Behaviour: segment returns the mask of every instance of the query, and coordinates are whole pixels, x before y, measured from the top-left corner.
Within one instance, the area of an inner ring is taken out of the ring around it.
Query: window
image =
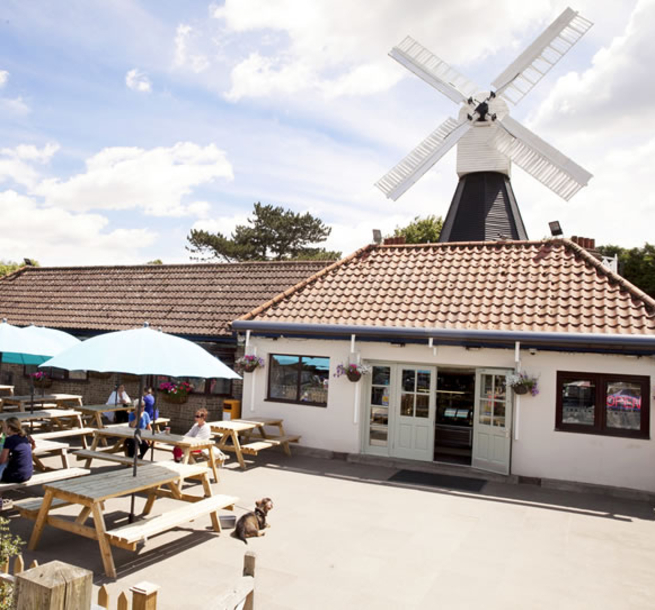
[[[326,407],[327,401],[329,378],[329,358],[308,356],[282,355],[271,355],[269,361],[269,373],[268,400],[280,402],[287,402]]]
[[[154,383],[154,389],[158,389],[161,384],[167,382],[179,382],[186,381],[191,385],[193,394],[208,394],[216,396],[231,396],[232,392],[232,380],[223,378],[217,379],[208,379],[185,377],[176,378],[165,376],[157,376]]]
[[[557,393],[556,426],[557,430],[617,436],[649,438],[649,409],[650,377],[603,374],[557,372]]]

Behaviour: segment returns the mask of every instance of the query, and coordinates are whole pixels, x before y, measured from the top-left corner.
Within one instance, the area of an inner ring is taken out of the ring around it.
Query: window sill
[[[590,429],[566,427],[555,427],[554,432],[573,433],[611,438],[619,438],[648,441],[650,440],[650,436],[639,431],[635,431],[627,433],[625,432],[603,431],[596,429]]]
[[[265,398],[264,402],[278,403],[283,404],[291,404],[303,406],[307,406],[323,408],[327,408],[327,403],[317,403],[305,401],[300,401],[292,400],[277,398]]]

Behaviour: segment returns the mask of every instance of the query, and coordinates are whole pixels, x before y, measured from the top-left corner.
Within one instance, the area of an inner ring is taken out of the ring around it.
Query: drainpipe
[[[359,382],[355,384],[355,395],[354,399],[353,420],[353,424],[356,425],[358,424],[358,415],[360,399],[360,384]],[[352,333],[351,338],[351,362],[355,355],[355,345],[356,335]],[[359,357],[355,360],[359,361]]]
[[[255,384],[256,372],[252,373],[254,374],[249,375],[250,381],[250,413],[254,412],[255,408],[254,406],[255,398]],[[250,343],[250,337],[251,331],[246,329],[246,334],[245,353],[249,353]],[[256,347],[253,347],[252,351],[252,355],[256,355]]]
[[[514,436],[514,440],[517,441],[519,440],[519,432],[520,410],[520,395],[514,395],[515,403],[515,413]],[[515,369],[519,374],[521,370],[520,351],[520,342],[517,341],[515,344]]]

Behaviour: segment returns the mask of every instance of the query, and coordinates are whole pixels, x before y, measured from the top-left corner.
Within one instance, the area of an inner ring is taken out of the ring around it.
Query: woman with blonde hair
[[[33,442],[31,438],[25,434],[19,419],[15,417],[11,417],[4,421],[4,429],[5,437],[4,444],[0,453],[0,481],[5,482],[20,483],[29,480],[33,474],[33,469],[32,450]]]

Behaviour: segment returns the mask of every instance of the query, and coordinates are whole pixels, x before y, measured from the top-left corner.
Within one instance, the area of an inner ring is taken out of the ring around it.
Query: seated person
[[[195,417],[195,422],[191,429],[183,436],[197,438],[203,440],[208,440],[211,436],[211,431],[210,427],[206,422],[208,411],[204,408],[200,408],[196,410]],[[180,462],[183,455],[183,450],[176,445],[173,450],[173,455],[176,462]],[[203,454],[206,459],[208,457],[205,450],[192,452],[196,455]],[[218,451],[218,448],[213,448],[213,450]]]
[[[0,481],[4,483],[21,483],[29,480],[33,474],[33,469],[32,450],[35,442],[23,431],[20,420],[14,417],[10,417],[4,423],[4,431],[5,435],[4,444],[0,453]]]
[[[142,430],[151,430],[151,419],[147,412],[143,411],[138,423],[138,428]],[[134,457],[135,451],[135,438],[127,438],[125,441],[125,454],[129,457]],[[146,440],[140,438],[139,443],[139,458],[143,459],[150,446]],[[129,426],[133,428],[136,426],[136,412],[130,412],[129,417]]]
[[[110,405],[130,405],[131,401],[125,390],[125,387],[122,383],[117,389],[112,392],[105,404]],[[128,415],[126,411],[110,411],[106,412],[103,412],[103,415],[109,422],[124,423],[128,422]]]
[[[157,419],[157,414],[155,408],[155,399],[152,387],[149,387],[145,389],[143,397],[144,411],[148,413],[152,423]]]

